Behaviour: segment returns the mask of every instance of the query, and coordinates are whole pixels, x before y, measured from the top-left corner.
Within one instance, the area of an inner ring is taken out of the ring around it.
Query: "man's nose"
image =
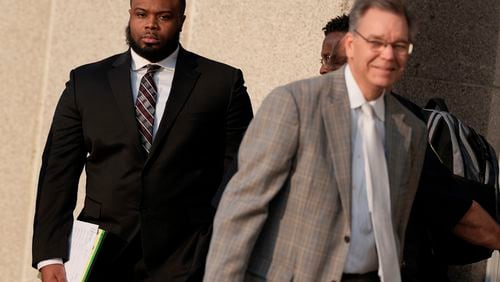
[[[394,58],[395,56],[395,51],[392,45],[391,44],[387,44],[383,49],[381,52],[381,57],[382,57],[389,60]]]
[[[328,73],[330,70],[330,69],[327,65],[323,64],[323,66],[322,64],[319,71],[321,75]]]
[[[157,23],[158,19],[154,16],[149,16],[147,19],[146,26],[147,28],[152,29],[156,29],[158,26],[158,21]]]

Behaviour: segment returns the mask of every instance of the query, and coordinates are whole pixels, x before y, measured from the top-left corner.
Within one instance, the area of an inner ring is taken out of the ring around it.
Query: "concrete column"
[[[21,271],[26,263],[25,250],[30,243],[27,235],[31,229],[28,219],[33,212],[31,197],[34,178],[34,172],[32,163],[37,151],[33,145],[37,137],[38,114],[43,102],[39,91],[43,82],[45,66],[45,55],[47,51],[48,34],[45,29],[39,29],[40,26],[48,26],[50,16],[51,4],[49,0],[0,0],[0,5],[2,9],[2,21],[0,21],[0,33],[2,37],[0,44],[0,79],[2,83],[0,90],[1,103],[0,110],[1,124],[0,145],[0,205],[2,209],[0,217],[0,236],[1,240],[0,249],[0,267],[1,279],[7,281],[19,281]]]
[[[31,268],[31,241],[35,194],[41,155],[54,109],[71,69],[79,65],[101,59],[115,53],[126,50],[124,31],[128,17],[128,1],[68,0],[0,0],[4,11],[0,27],[2,38],[0,52],[2,60],[0,77],[3,84],[0,90],[3,101],[0,113],[2,123],[0,177],[0,206],[2,206],[0,237],[2,241],[0,252],[0,272],[4,281],[36,281],[36,271]]]

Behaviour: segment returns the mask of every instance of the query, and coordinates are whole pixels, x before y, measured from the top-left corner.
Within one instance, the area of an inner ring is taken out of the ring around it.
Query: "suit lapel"
[[[154,141],[149,156],[153,156],[158,147],[163,141],[170,130],[173,124],[189,97],[200,74],[196,69],[197,65],[195,56],[191,53],[180,47],[170,94],[165,109],[165,111],[160,122],[160,125]]]
[[[402,180],[408,178],[403,174],[405,174],[409,164],[409,150],[412,137],[412,128],[405,122],[405,115],[398,103],[392,95],[385,95],[386,111],[385,127],[386,133],[386,150],[387,162],[391,192],[391,206],[393,215],[396,212],[395,209],[399,200],[400,189]]]
[[[117,60],[113,64],[113,68],[108,73],[108,79],[114,96],[119,109],[120,114],[130,135],[134,137],[130,140],[134,140],[136,147],[142,154],[139,136],[135,114],[135,109],[131,87],[131,78],[130,76],[131,60],[130,50],[118,56]]]
[[[350,105],[347,93],[344,76],[343,68],[334,74],[329,83],[330,91],[326,103],[322,103],[322,115],[327,137],[327,141],[331,158],[333,161],[333,173],[336,177],[337,184],[344,212],[347,216],[347,222],[351,222],[352,176],[351,178],[352,162],[351,158],[352,152],[351,143],[351,120]]]

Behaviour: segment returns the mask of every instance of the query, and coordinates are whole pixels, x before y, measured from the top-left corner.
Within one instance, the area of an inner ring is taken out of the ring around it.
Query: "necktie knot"
[[[363,105],[362,103],[361,109],[364,115],[365,115],[370,118],[375,120],[376,116],[376,115],[372,106],[368,103],[364,103]]]
[[[154,64],[149,64],[145,67],[147,67],[147,74],[151,74],[152,75],[157,71],[159,70],[161,66]]]

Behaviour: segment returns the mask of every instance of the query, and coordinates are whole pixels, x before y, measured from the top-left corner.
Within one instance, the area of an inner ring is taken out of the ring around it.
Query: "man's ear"
[[[344,40],[344,45],[346,52],[347,58],[352,58],[353,56],[353,34],[350,32],[349,32],[345,35]]]

